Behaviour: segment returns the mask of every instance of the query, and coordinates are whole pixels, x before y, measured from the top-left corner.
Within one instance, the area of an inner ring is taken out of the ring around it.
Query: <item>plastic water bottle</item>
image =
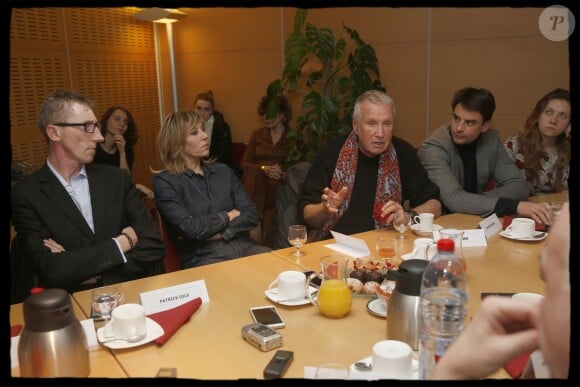
[[[465,272],[461,261],[454,253],[454,241],[450,239],[439,239],[437,246],[438,252],[425,269],[423,274],[420,293],[419,350],[419,377],[424,380],[430,378],[439,359],[463,330],[467,312],[468,296],[465,279]]]

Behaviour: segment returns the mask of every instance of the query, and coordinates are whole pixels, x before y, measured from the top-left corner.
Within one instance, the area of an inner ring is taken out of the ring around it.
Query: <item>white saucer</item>
[[[309,298],[305,298],[300,300],[290,301],[279,301],[277,293],[277,288],[273,288],[265,291],[266,297],[271,301],[277,303],[281,305],[290,306],[296,306],[310,304]],[[318,289],[310,285],[309,289],[311,294],[316,291],[318,291]]]
[[[349,366],[351,372],[357,372],[357,374],[362,375],[366,372],[370,373],[369,374],[369,379],[375,379],[379,374],[381,379],[389,379],[389,374],[383,374],[372,371],[361,371],[355,368],[354,363]],[[413,375],[412,380],[419,380],[419,363],[414,357],[412,360]],[[372,365],[372,355],[363,359],[359,360],[359,362],[363,362],[368,363]]]
[[[433,227],[431,231],[426,231],[420,230],[420,224],[413,224],[412,226],[411,224],[411,229],[415,234],[426,237],[432,237],[433,231],[438,231],[442,229],[444,228],[441,225],[433,224]]]
[[[105,341],[110,339],[104,336],[104,327],[99,328],[97,331],[97,337],[99,341],[103,345],[109,348],[114,349],[123,349],[135,347],[143,345],[155,340],[160,337],[165,333],[163,328],[155,321],[148,317],[146,317],[147,329],[147,333],[146,337],[139,341],[135,342],[128,342],[124,340],[119,340]]]
[[[386,318],[387,316],[387,305],[381,300],[377,298],[376,298],[369,301],[366,306],[368,311],[372,314],[379,317]]]
[[[540,241],[546,238],[548,234],[545,232],[535,231],[533,237],[529,237],[523,238],[514,236],[509,232],[508,232],[504,230],[499,233],[499,234],[504,237],[508,239],[520,241],[533,242]]]

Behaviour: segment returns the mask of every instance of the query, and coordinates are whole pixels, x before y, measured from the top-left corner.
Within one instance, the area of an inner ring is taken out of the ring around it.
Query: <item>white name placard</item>
[[[336,241],[336,243],[328,244],[324,246],[331,249],[355,258],[365,257],[370,255],[370,251],[367,244],[363,239],[357,238],[336,232],[331,230],[330,232]]]
[[[210,301],[205,282],[203,279],[195,281],[155,290],[141,293],[140,295],[141,303],[145,309],[146,316],[147,315],[155,313],[176,307],[199,297],[201,298],[203,303],[211,302]]]
[[[486,238],[489,238],[502,230],[502,225],[499,220],[496,214],[492,214],[492,215],[486,218],[482,221],[479,224],[480,228],[484,231]]]

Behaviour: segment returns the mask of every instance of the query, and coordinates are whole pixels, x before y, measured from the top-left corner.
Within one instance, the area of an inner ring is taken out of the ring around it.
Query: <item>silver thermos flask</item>
[[[422,277],[424,271],[429,261],[418,259],[412,259],[402,263],[398,270],[394,270],[389,271],[387,278],[396,281],[395,287],[389,299],[387,307],[387,339],[402,341],[408,344],[414,350],[418,350],[420,299],[420,292]]]
[[[87,377],[90,372],[90,365],[88,343],[84,330],[74,314],[70,296],[64,289],[48,289],[41,292],[32,294],[23,301],[24,327],[19,340],[18,353],[20,373],[21,377]]]

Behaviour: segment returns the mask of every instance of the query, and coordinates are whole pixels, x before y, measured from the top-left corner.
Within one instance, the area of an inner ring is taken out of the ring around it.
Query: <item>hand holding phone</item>
[[[254,307],[250,308],[250,313],[254,322],[262,324],[267,326],[271,328],[281,328],[285,327],[285,323],[282,318],[275,306],[270,305],[268,306],[262,306]]]

